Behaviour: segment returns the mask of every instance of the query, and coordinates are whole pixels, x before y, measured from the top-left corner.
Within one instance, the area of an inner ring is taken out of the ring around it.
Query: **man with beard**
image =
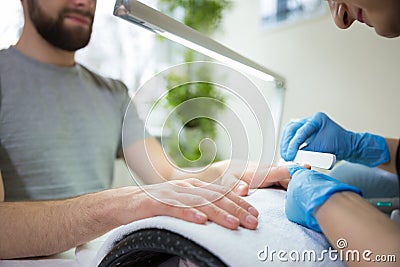
[[[113,173],[114,160],[122,151],[121,131],[124,115],[130,99],[124,84],[119,81],[103,78],[74,61],[75,51],[87,45],[90,39],[96,6],[96,0],[22,0],[25,22],[21,36],[17,44],[0,52],[0,167],[4,189],[0,185],[0,258],[4,259],[48,255],[64,251],[89,241],[116,227],[144,218],[161,215],[168,215],[196,223],[205,223],[208,219],[230,229],[236,229],[239,225],[251,229],[257,228],[257,210],[225,187],[206,183],[196,179],[186,179],[194,176],[210,182],[224,173],[227,163],[215,164],[200,175],[190,175],[174,170],[167,161],[158,142],[152,138],[141,139],[144,127],[134,110],[128,116],[134,121],[135,129],[125,129],[124,151],[130,155],[128,165],[141,177],[154,185],[109,189]],[[262,185],[267,186],[280,179],[290,178],[286,168],[272,170]],[[246,194],[249,185],[238,183],[236,188],[240,194]],[[178,179],[167,184],[159,181]],[[232,174],[232,180],[242,178]]]

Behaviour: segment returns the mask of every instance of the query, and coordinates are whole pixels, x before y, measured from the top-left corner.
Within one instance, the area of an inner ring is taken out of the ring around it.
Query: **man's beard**
[[[64,50],[73,52],[84,47],[89,43],[92,31],[93,15],[88,12],[84,12],[80,10],[66,8],[60,11],[60,12],[55,20],[47,14],[39,5],[36,0],[27,1],[28,5],[28,10],[30,18],[39,34],[48,42],[54,46]],[[65,15],[71,12],[89,18],[91,22],[90,23],[89,28],[82,28],[68,29],[63,27],[63,23]]]

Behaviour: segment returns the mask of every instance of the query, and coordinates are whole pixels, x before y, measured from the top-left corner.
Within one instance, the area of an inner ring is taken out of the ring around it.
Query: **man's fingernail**
[[[248,185],[244,183],[240,183],[237,187],[237,191],[241,192],[246,190],[247,186]]]
[[[257,217],[256,219],[254,216],[250,215],[249,214],[246,218],[246,222],[251,225],[257,225],[258,223]]]
[[[229,214],[226,216],[226,221],[229,222],[229,223],[234,225],[239,224],[239,219]]]
[[[204,213],[198,212],[196,212],[195,215],[195,220],[199,222],[205,222],[207,221],[207,217]]]
[[[248,212],[254,216],[254,217],[258,217],[259,213],[254,207],[249,207]]]

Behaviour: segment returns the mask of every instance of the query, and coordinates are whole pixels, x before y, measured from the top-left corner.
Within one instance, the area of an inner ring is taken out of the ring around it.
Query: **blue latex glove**
[[[307,146],[302,149],[304,150],[331,153],[336,155],[337,160],[346,160],[354,163],[358,163],[372,167],[374,167],[389,161],[390,157],[386,141],[383,137],[367,133],[355,133],[344,129],[329,118],[326,114],[319,112],[312,116],[301,120],[297,122],[290,122],[284,129],[280,144],[280,149],[281,157],[287,161],[292,161],[295,157],[298,150],[301,145],[306,142]]]
[[[361,189],[342,183],[339,181],[321,173],[311,170],[306,169],[297,165],[289,166],[288,170],[292,178],[289,184],[287,190],[285,211],[288,219],[292,221],[316,231],[321,232],[321,230],[316,220],[313,215],[313,211],[320,206],[334,193],[342,191],[351,191],[356,193],[362,195]]]

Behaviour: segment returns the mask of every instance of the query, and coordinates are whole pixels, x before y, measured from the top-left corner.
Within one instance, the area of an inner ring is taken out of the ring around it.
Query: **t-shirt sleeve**
[[[142,140],[150,136],[146,129],[143,121],[140,117],[137,110],[136,106],[129,94],[126,86],[121,82],[121,86],[124,88],[122,98],[122,112],[123,116],[121,137],[120,148],[126,147],[133,143],[137,141]]]

